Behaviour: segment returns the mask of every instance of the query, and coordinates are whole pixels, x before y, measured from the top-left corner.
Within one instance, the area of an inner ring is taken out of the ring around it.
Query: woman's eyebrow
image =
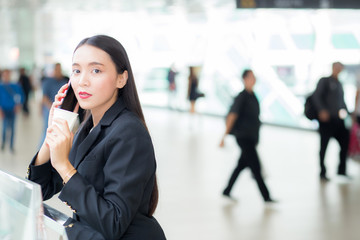
[[[97,62],[92,62],[88,64],[89,66],[98,65],[104,66],[104,64]]]
[[[104,66],[104,64],[97,62],[91,62],[87,65],[89,66],[98,65]],[[72,66],[79,66],[81,65],[77,63],[73,63]]]

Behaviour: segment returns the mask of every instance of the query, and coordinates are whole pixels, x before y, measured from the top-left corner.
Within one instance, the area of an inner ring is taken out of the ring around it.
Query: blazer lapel
[[[74,139],[73,148],[70,155],[70,159],[73,159],[72,164],[77,169],[79,165],[84,159],[86,155],[91,149],[98,138],[101,132],[102,128],[109,126],[117,117],[125,107],[125,106],[121,99],[118,99],[108,111],[104,115],[99,124],[89,133],[89,129],[93,126],[92,118],[91,115],[86,122],[83,128],[80,129],[78,136]]]
[[[76,170],[79,165],[84,159],[84,158],[91,148],[98,137],[101,131],[101,129],[100,125],[98,125],[88,134],[78,146],[76,152],[75,157],[74,168],[75,166]]]

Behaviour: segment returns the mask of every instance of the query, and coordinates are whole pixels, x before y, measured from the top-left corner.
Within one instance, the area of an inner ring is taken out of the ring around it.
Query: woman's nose
[[[88,77],[86,73],[82,73],[79,78],[79,86],[87,86],[89,84]]]

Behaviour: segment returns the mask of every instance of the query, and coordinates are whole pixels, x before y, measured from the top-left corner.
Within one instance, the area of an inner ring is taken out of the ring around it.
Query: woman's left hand
[[[73,138],[73,134],[70,130],[67,121],[63,119],[54,119],[52,126],[48,127],[46,139],[46,143],[50,150],[50,157],[52,166],[62,175],[62,173],[68,171],[70,162],[69,161],[69,155],[72,145]]]

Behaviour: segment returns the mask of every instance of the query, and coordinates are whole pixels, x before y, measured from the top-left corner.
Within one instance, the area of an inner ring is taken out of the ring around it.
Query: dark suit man
[[[345,126],[344,120],[347,116],[347,108],[344,99],[344,93],[342,85],[338,78],[339,73],[343,70],[343,65],[339,62],[332,63],[332,72],[331,76],[322,78],[319,81],[313,96],[313,101],[315,106],[318,111],[318,115],[320,139],[320,179],[325,181],[329,180],[326,174],[325,159],[325,155],[329,140],[333,137],[339,142],[340,147],[338,173],[339,175],[346,176],[346,163],[349,140],[349,131]]]
[[[256,150],[256,146],[258,142],[259,136],[260,121],[259,119],[260,109],[258,101],[253,91],[253,88],[256,82],[255,74],[250,70],[245,70],[242,75],[244,84],[244,89],[235,99],[226,120],[226,130],[224,136],[221,141],[220,147],[224,146],[224,139],[227,134],[233,134],[236,138],[238,144],[241,149],[241,155],[237,165],[234,170],[224,191],[223,190],[223,195],[229,197],[233,186],[241,171],[247,167],[249,167],[258,185],[260,191],[265,202],[274,202],[271,198],[267,187],[263,179],[261,172],[261,164]]]

